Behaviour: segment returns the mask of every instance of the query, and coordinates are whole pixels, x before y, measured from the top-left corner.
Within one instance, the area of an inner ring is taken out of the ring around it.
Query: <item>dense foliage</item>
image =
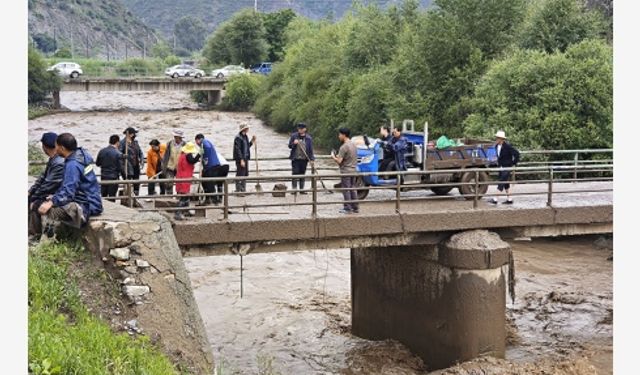
[[[259,75],[242,74],[242,75],[233,76],[226,85],[225,95],[222,100],[222,108],[226,110],[239,111],[247,111],[252,107],[256,100],[258,94],[258,90],[263,79],[263,77]]]
[[[184,16],[177,21],[174,27],[174,32],[177,47],[182,48],[189,52],[199,50],[203,47],[205,39],[207,35],[207,28],[200,18],[196,18],[192,16]]]
[[[435,7],[424,12],[416,0],[404,0],[401,5],[383,10],[374,6],[356,6],[355,11],[337,22],[312,21],[299,17],[291,21],[285,33],[285,56],[261,87],[254,109],[258,116],[280,131],[291,131],[295,122],[304,121],[310,125],[310,131],[325,147],[334,145],[338,126],[348,126],[353,132],[376,135],[379,126],[392,120],[414,119],[419,126],[428,121],[431,139],[444,134],[450,137],[464,137],[469,132],[486,136],[497,127],[516,131],[533,125],[514,114],[525,109],[547,125],[534,127],[527,138],[515,138],[532,146],[548,148],[581,144],[611,146],[611,110],[612,74],[610,69],[611,51],[606,41],[607,24],[599,11],[590,10],[571,0],[532,2],[525,0],[434,0]],[[539,70],[534,75],[543,77],[547,85],[554,85],[555,104],[562,107],[549,107],[550,101],[540,100],[521,103],[508,84],[521,81],[524,97],[541,97],[549,87],[538,85],[533,77],[528,77],[526,69]],[[571,133],[572,143],[553,141],[541,134],[554,122],[581,130]],[[570,21],[565,24],[548,14],[557,6]],[[509,113],[512,117],[496,117],[491,108]],[[564,113],[567,122],[552,120],[560,112]],[[548,68],[549,64],[563,67]],[[529,66],[523,63],[531,58]],[[508,118],[511,123],[501,123]]]
[[[43,102],[48,94],[49,94],[54,90],[59,89],[61,85],[61,79],[53,72],[47,70],[48,67],[39,52],[31,45],[29,45],[28,50],[28,104]]]

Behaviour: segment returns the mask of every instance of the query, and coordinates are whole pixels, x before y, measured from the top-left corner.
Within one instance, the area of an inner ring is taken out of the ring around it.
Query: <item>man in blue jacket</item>
[[[396,171],[407,171],[406,163],[406,159],[405,155],[407,151],[407,140],[402,134],[400,130],[395,126],[392,131],[393,136],[390,143],[390,147],[394,154],[394,163]]]
[[[47,132],[42,135],[41,141],[43,151],[49,158],[44,171],[39,177],[29,190],[28,194],[29,214],[29,235],[39,236],[42,232],[42,223],[40,214],[38,212],[39,207],[46,199],[50,195],[54,194],[58,189],[62,183],[64,172],[64,159],[56,153],[56,142],[57,134],[52,132]]]
[[[510,168],[517,165],[519,161],[520,155],[519,151],[506,142],[506,136],[504,131],[498,131],[496,134],[496,146],[495,144],[498,166],[502,168]],[[513,204],[513,201],[510,196],[510,185],[508,182],[511,175],[511,170],[500,170],[498,178],[502,183],[497,187],[500,192],[505,191],[507,199],[502,203],[507,204]],[[495,197],[490,200],[490,203],[495,204],[499,203]]]
[[[215,147],[212,142],[205,138],[203,134],[196,134],[195,143],[202,149],[202,164],[203,168],[202,177],[226,177],[229,170],[228,164],[222,165]],[[203,189],[205,193],[216,193],[216,188],[219,195],[207,196],[204,204],[218,204],[222,201],[223,187],[223,182],[216,182],[211,181],[207,182],[202,182]]]
[[[41,215],[45,215],[49,221],[64,221],[78,228],[86,225],[90,216],[99,215],[103,210],[100,193],[100,187],[93,169],[93,160],[89,153],[77,145],[76,139],[69,133],[63,133],[56,138],[57,153],[65,159],[63,180],[60,188],[41,205],[38,211]]]
[[[312,168],[315,160],[312,138],[307,132],[306,124],[302,123],[296,124],[297,131],[291,134],[288,145],[291,150],[289,158],[292,162],[292,175],[304,175],[309,161],[312,163]],[[299,184],[300,190],[304,190],[305,180],[304,178],[292,178],[292,188],[294,192]],[[308,194],[303,191],[299,194]]]

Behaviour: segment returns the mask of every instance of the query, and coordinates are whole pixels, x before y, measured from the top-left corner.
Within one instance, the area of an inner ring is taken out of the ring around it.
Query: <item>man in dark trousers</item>
[[[46,199],[50,195],[54,194],[61,185],[64,173],[64,158],[57,154],[56,149],[56,143],[57,133],[48,132],[43,134],[41,138],[42,148],[44,152],[49,158],[44,171],[39,177],[28,191],[29,217],[29,235],[38,236],[42,234],[42,226],[41,217],[38,211],[39,207]]]
[[[242,123],[239,127],[240,131],[236,136],[234,140],[234,146],[233,155],[236,165],[236,177],[249,176],[248,172],[250,156],[250,149],[256,140],[256,136],[254,134],[250,141],[247,134],[250,128],[248,124]],[[246,181],[236,181],[236,192],[246,192]]]
[[[118,149],[120,139],[118,135],[111,135],[109,139],[109,146],[106,147],[100,150],[96,159],[96,165],[101,168],[101,181],[117,181],[122,171],[123,154]],[[118,184],[110,184],[108,185],[101,185],[101,197],[116,197],[119,186]],[[116,199],[110,199],[113,201]]]
[[[209,140],[205,138],[203,134],[197,134],[195,138],[195,144],[201,148],[202,160],[202,177],[225,177],[228,173],[228,165],[223,165],[219,159],[217,151],[213,143]],[[207,196],[204,204],[218,204],[222,202],[223,186],[222,182],[207,181],[209,182],[202,181],[202,185],[204,192],[208,194],[215,193],[217,188],[219,195]]]
[[[125,138],[121,140],[119,149],[121,153],[125,155],[125,158],[122,163],[123,166],[122,171],[123,179],[128,180],[139,180],[143,161],[143,152],[137,140],[135,140],[137,130],[132,127],[128,127],[123,133],[125,134]],[[133,186],[134,195],[139,196],[140,183],[135,183]]]
[[[386,126],[380,126],[380,136],[379,141],[383,150],[383,159],[379,161],[379,171],[388,171],[392,170],[393,166],[394,158],[394,154],[391,143],[392,137],[390,127]]]
[[[38,211],[41,215],[45,215],[49,221],[63,221],[77,227],[83,227],[87,223],[90,216],[98,215],[103,211],[99,184],[93,169],[93,159],[87,151],[77,145],[76,139],[69,133],[62,133],[56,139],[57,153],[65,159],[64,166],[64,174],[62,183],[58,190],[52,195],[48,196],[45,202],[41,204]]]
[[[297,131],[291,134],[288,145],[291,150],[289,158],[292,162],[292,175],[304,175],[309,161],[313,164],[315,160],[312,138],[307,132],[306,124],[302,123],[296,124]],[[295,194],[299,181],[300,190],[304,190],[305,180],[304,178],[292,178],[292,188]],[[303,191],[299,194],[308,194]]]
[[[357,170],[357,147],[350,139],[350,130],[346,128],[340,128],[338,138],[342,145],[340,146],[337,156],[333,150],[330,157],[338,164],[341,174],[354,174]],[[350,214],[359,212],[359,205],[356,201],[358,200],[356,186],[356,176],[343,176],[341,179],[341,188],[351,190],[343,190],[344,208],[338,211],[339,213]]]
[[[496,138],[496,146],[495,144],[498,166],[502,168],[508,168],[518,165],[520,155],[518,150],[506,142],[506,136],[504,131],[498,131],[495,136]],[[498,184],[498,190],[501,192],[505,191],[507,199],[502,203],[507,204],[513,204],[513,201],[510,196],[510,185],[508,182],[511,175],[511,170],[501,170],[499,173],[499,179],[502,183]],[[499,203],[495,197],[490,200],[490,203],[495,204]]]

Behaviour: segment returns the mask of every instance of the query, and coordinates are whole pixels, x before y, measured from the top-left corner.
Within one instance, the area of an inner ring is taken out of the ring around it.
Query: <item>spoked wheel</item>
[[[476,192],[476,187],[473,183],[475,183],[476,177],[476,172],[464,172],[461,178],[461,183],[472,183],[468,185],[459,185],[458,189],[461,195],[470,195],[465,197],[465,199],[473,199]],[[488,189],[488,185],[484,184],[478,184],[478,190],[477,194],[479,199],[486,193]],[[478,182],[480,183],[485,182],[489,180],[489,175],[485,172],[478,172]]]
[[[178,73],[174,73],[172,76],[172,78],[178,78],[179,74],[178,76]]]

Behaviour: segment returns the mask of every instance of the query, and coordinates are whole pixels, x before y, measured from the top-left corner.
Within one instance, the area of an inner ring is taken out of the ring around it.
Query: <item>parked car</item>
[[[183,65],[176,65],[166,69],[164,74],[172,78],[185,77],[191,77],[200,78],[206,75],[203,70],[197,69],[191,66],[182,64]]]
[[[271,73],[272,67],[272,63],[270,62],[263,62],[254,65],[250,68],[252,73],[257,73],[267,75]]]
[[[76,63],[70,62],[60,62],[52,66],[47,69],[49,71],[55,71],[59,75],[63,77],[67,77],[76,78],[83,74],[83,72],[80,65]]]
[[[237,65],[228,65],[224,67],[219,69],[216,69],[211,72],[211,76],[218,78],[230,77],[230,76],[247,73],[247,71],[244,67]]]

